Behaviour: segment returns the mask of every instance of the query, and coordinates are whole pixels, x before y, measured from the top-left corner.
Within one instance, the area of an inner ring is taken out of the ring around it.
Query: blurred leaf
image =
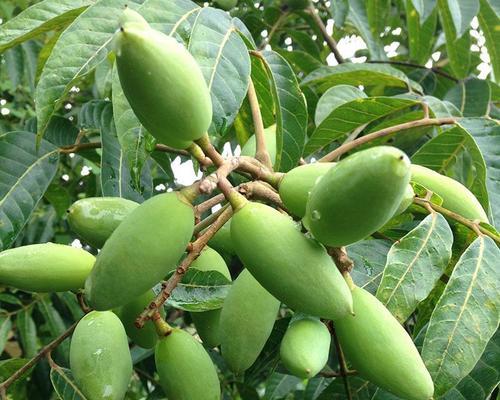
[[[350,390],[352,396],[352,400],[371,400],[372,397],[376,390],[376,386],[358,376],[349,376],[348,378]],[[347,396],[345,389],[344,383],[342,378],[335,378],[332,382],[322,393],[316,400],[345,400]]]
[[[306,388],[304,392],[304,396],[303,400],[316,400],[321,393],[329,386],[334,378],[328,378],[320,376],[312,378],[308,380]]]
[[[349,0],[349,10],[348,19],[352,21],[353,24],[357,29],[367,45],[371,58],[375,60],[384,60],[388,58],[384,50],[384,47],[380,39],[380,36],[376,34],[372,31],[372,27],[369,22],[369,17],[367,13],[366,5],[370,3],[370,1],[358,0]]]
[[[409,49],[409,53],[410,59],[420,64],[425,64],[430,57],[433,49],[433,45],[435,41],[435,33],[437,25],[437,10],[434,10],[425,21],[422,25],[421,23],[420,16],[415,8],[413,7],[412,0],[406,0],[406,12]]]
[[[366,10],[368,21],[369,26],[373,37],[380,37],[380,35],[384,30],[386,26],[386,22],[388,18],[391,13],[391,0],[366,0]]]
[[[470,24],[473,18],[478,14],[479,8],[479,0],[469,0],[465,1],[461,0],[447,0],[448,4],[455,28],[458,37],[461,37],[464,33],[470,29]]]
[[[48,330],[50,334],[50,341],[56,338],[60,335],[66,330],[66,326],[62,318],[58,312],[53,306],[50,301],[50,297],[43,297],[37,304],[37,308],[42,314],[47,325]],[[70,344],[68,340],[64,340],[56,349],[57,354],[62,360],[64,364],[69,364],[69,350]]]
[[[366,98],[367,96],[364,92],[356,87],[348,85],[338,85],[330,88],[321,96],[317,104],[314,121],[316,126],[320,125],[324,120],[333,110],[346,103],[361,98]]]
[[[0,316],[0,354],[3,353],[4,348],[6,343],[8,339],[8,336],[12,327],[12,323],[10,317],[8,316]]]
[[[2,158],[0,180],[0,250],[9,248],[30,217],[32,213],[57,171],[59,157],[57,149],[47,141],[42,141],[38,150],[36,148],[35,135],[28,132],[11,132],[0,136],[0,158]]]
[[[18,87],[22,82],[23,78],[24,64],[24,55],[21,47],[16,47],[5,52],[5,64],[9,79],[14,89]]]
[[[391,247],[387,257],[387,261],[376,296],[401,323],[405,322],[407,318],[411,315],[421,301],[427,297],[445,270],[451,257],[451,249],[453,241],[453,234],[446,220],[441,214],[431,213],[419,225]]]
[[[423,24],[431,14],[434,9],[436,8],[436,4],[437,0],[411,0],[415,9],[416,9],[420,17],[420,23]]]
[[[444,101],[435,97],[431,96],[425,96],[422,98],[429,106],[430,111],[436,118],[449,117],[462,117],[461,111],[456,108],[456,106],[448,101]]]
[[[31,309],[23,310],[17,314],[16,322],[17,334],[19,335],[20,343],[22,347],[23,351],[23,355],[27,358],[31,358],[35,356],[37,352],[38,348],[37,329],[34,321],[31,316]]]
[[[45,193],[44,196],[52,205],[56,211],[59,218],[61,218],[65,215],[67,210],[72,202],[70,195],[67,189],[62,186],[58,184],[51,184]]]
[[[79,132],[75,125],[69,120],[65,118],[58,116],[53,116],[49,122],[44,138],[46,140],[59,147],[72,145],[76,142]],[[36,119],[34,119],[35,125],[35,130],[32,132],[36,133]]]
[[[499,321],[499,312],[500,306],[498,296],[500,288],[499,276],[496,269],[497,262],[500,257],[500,251],[496,244],[491,238],[483,236],[477,238],[463,254],[455,267],[445,290],[432,314],[422,350],[422,357],[433,379],[435,386],[435,395],[443,395],[469,374],[480,358],[488,342],[497,329]]]
[[[57,366],[52,368],[50,372],[50,379],[57,395],[60,400],[85,400],[87,399],[77,386],[74,380],[71,370]]]
[[[221,308],[231,286],[231,282],[219,272],[215,271],[201,271],[194,268],[190,268],[183,277],[181,281],[173,291],[167,303],[179,309],[192,312],[198,312],[212,310]]]
[[[493,0],[480,0],[480,9],[478,17],[480,27],[483,32],[491,63],[492,68],[494,72],[494,77],[497,82],[500,80],[500,31],[498,27],[500,24],[500,7],[497,1]],[[496,13],[494,9],[496,3]]]
[[[281,399],[287,395],[291,392],[296,388],[297,384],[301,382],[300,378],[290,375],[283,374],[275,372],[269,376],[266,382],[266,389],[265,393],[264,400],[274,400]]]
[[[289,51],[278,48],[274,50],[283,57],[292,66],[294,70],[297,74],[301,73],[308,74],[321,67],[322,63],[313,57],[309,54],[301,50]]]
[[[28,358],[15,358],[11,359],[5,360],[0,361],[0,381],[4,381],[14,374],[17,370],[24,366],[29,360]],[[31,368],[26,371],[18,380],[16,380],[10,388],[8,393],[12,398],[13,400],[22,399],[26,399],[26,380],[30,375],[33,369]]]
[[[331,12],[337,26],[342,27],[344,24],[348,14],[349,10],[349,4],[348,0],[331,0],[330,2]]]
[[[285,172],[295,167],[300,159],[302,155],[306,135],[307,121],[307,110],[304,97],[298,85],[297,79],[290,66],[279,54],[273,51],[264,51],[262,55],[264,62],[270,76],[271,84],[271,89],[276,107],[276,125],[277,143],[276,160],[274,165],[275,169]]]
[[[486,116],[489,111],[489,105],[491,97],[490,87],[487,81],[482,79],[472,78],[460,82],[449,90],[444,99],[454,104],[460,111],[464,117],[477,117]]]
[[[67,24],[78,16],[88,6],[94,3],[97,0],[44,0],[26,9],[15,17],[0,26],[0,52],[39,35],[44,32],[56,29]]]

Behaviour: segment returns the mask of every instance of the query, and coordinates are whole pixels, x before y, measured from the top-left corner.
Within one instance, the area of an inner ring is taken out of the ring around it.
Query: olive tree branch
[[[247,94],[252,114],[252,117],[255,129],[256,143],[256,149],[255,158],[272,171],[272,164],[265,140],[264,127],[261,113],[257,95],[252,79],[250,78],[248,88],[248,94]]]
[[[180,282],[192,263],[199,255],[207,243],[215,234],[232,216],[232,209],[228,207],[207,230],[200,235],[197,239],[188,246],[188,253],[186,257],[179,265],[172,276],[167,281],[162,283],[162,290],[143,312],[139,315],[135,322],[136,328],[142,328],[147,320],[151,319],[159,309],[167,300],[175,288]]]
[[[286,208],[281,199],[278,192],[272,187],[268,184],[264,182],[258,181],[252,181],[254,182],[249,182],[239,185],[238,191],[246,197],[260,200],[269,201],[275,204],[282,209],[286,209]]]
[[[376,139],[382,137],[401,131],[423,126],[437,126],[455,124],[457,120],[452,117],[446,117],[442,118],[425,118],[400,124],[385,128],[379,130],[360,137],[348,143],[342,145],[326,155],[319,160],[321,162],[330,162],[349,151],[361,145]]]
[[[499,244],[500,244],[500,236],[496,234],[481,226],[478,221],[471,220],[464,217],[439,205],[435,204],[430,201],[426,199],[415,197],[413,201],[416,204],[428,210],[429,206],[433,210],[449,218],[454,220],[467,227],[475,232],[480,234],[485,235],[491,238]]]
[[[338,50],[337,46],[337,42],[335,40],[332,36],[328,34],[326,27],[323,22],[313,5],[310,5],[307,10],[322,33],[323,37],[331,51],[334,55],[338,63],[341,64],[345,62],[344,58],[343,58]]]
[[[209,210],[213,207],[221,203],[225,198],[223,194],[221,193],[222,194],[218,194],[211,198],[195,206],[195,213],[199,218],[204,213]]]

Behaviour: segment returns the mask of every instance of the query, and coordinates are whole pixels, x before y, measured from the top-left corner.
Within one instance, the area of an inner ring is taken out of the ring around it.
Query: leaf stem
[[[320,30],[327,44],[331,51],[334,55],[338,63],[341,64],[345,62],[345,59],[341,55],[337,47],[337,43],[333,37],[329,35],[325,25],[313,5],[310,5],[308,10],[313,19]]]

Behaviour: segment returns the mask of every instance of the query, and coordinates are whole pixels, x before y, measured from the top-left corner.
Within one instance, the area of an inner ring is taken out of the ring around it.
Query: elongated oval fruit
[[[175,268],[184,251],[192,235],[194,226],[194,214],[192,205],[179,192],[169,192],[152,197],[133,210],[118,227],[107,241],[98,256],[94,267],[85,284],[86,295],[90,305],[97,310],[108,310],[128,303],[151,288]]]
[[[334,320],[352,312],[352,300],[350,291],[345,281],[323,246],[316,241],[302,234],[291,218],[264,204],[249,202],[233,214],[231,226],[231,234],[237,254],[252,274],[266,290],[293,309],[312,315]]]
[[[155,354],[155,362],[161,385],[169,399],[176,400],[220,400],[220,387],[217,372],[213,363],[209,355],[200,343],[188,333],[175,327],[170,334],[160,339],[156,345]]]
[[[87,243],[92,246],[100,249],[112,233],[128,214],[140,204],[123,198],[115,197],[94,197],[79,200],[72,204],[67,211],[68,215],[68,222],[71,229],[74,232]]]
[[[208,347],[214,347],[220,345],[219,324],[221,309],[217,309],[203,312],[196,312],[190,313],[198,333],[204,344]],[[229,280],[231,280],[231,275],[223,258],[214,250],[206,246],[200,255],[191,265],[191,267],[202,271],[216,271],[221,273]]]
[[[380,146],[358,152],[341,161],[333,168],[329,170],[313,188],[309,197],[306,214],[303,222],[317,240],[326,245],[338,247],[353,243],[367,237],[379,229],[391,219],[401,202],[410,179],[410,162],[407,156],[396,148],[385,146]]]
[[[281,360],[287,369],[293,374],[304,379],[313,377],[322,370],[328,360],[331,337],[328,329],[322,322],[317,319],[311,318],[302,318],[290,323],[280,345],[280,356]]]
[[[350,315],[335,322],[335,330],[347,359],[362,376],[378,386],[404,399],[413,400],[428,400],[432,398],[434,389],[432,380],[410,336],[379,300],[362,288],[356,287],[352,291],[355,315]]]
[[[117,316],[110,311],[102,312],[92,311],[80,320],[72,336],[70,350],[70,366],[77,385],[89,400],[123,400],[132,374],[132,361],[124,328]]]
[[[66,245],[49,243],[24,246],[6,250],[0,253],[0,283],[22,290],[32,292],[61,292],[83,288],[85,280],[94,266],[95,257],[86,251]]]
[[[262,350],[272,331],[276,317],[280,307],[280,302],[265,290],[255,279],[248,270],[244,269],[234,282],[224,302],[220,318],[220,336],[222,356],[232,371],[237,374],[241,374],[253,364]]]
[[[411,180],[421,185],[443,198],[443,207],[455,212],[468,219],[477,219],[484,222],[488,222],[488,218],[482,206],[472,192],[459,182],[425,167],[418,165],[411,165]]]
[[[183,45],[173,38],[151,28],[141,16],[131,9],[126,9],[123,15],[121,28],[116,37],[116,60],[119,79],[125,95],[137,117],[147,130],[160,142],[176,148],[185,148],[205,134],[212,120],[212,108],[210,94],[201,70],[194,58]]]
[[[208,244],[214,249],[218,252],[229,255],[235,255],[235,251],[231,239],[230,228],[231,220],[230,220],[224,224],[209,241]]]
[[[285,174],[279,185],[279,193],[282,200],[288,211],[299,217],[303,217],[306,212],[306,206],[310,191],[316,183],[335,163],[325,163],[320,162],[316,163],[308,164],[294,168]]]
[[[408,209],[408,208],[413,202],[415,195],[414,191],[411,185],[407,185],[402,199],[394,215],[395,216],[402,214],[402,213]]]
[[[267,150],[270,156],[272,164],[274,165],[276,158],[276,125],[274,124],[264,130],[264,136]],[[256,150],[256,139],[255,135],[252,135],[243,146],[241,151],[241,155],[244,156],[254,157]]]
[[[155,295],[152,289],[150,289],[130,302],[119,308],[113,311],[119,317],[124,327],[127,334],[136,345],[145,348],[153,348],[157,342],[158,336],[153,321],[147,321],[143,328],[139,329],[135,326],[135,320],[144,309],[152,302],[155,297]],[[162,307],[160,310],[160,314],[164,317],[165,313]]]

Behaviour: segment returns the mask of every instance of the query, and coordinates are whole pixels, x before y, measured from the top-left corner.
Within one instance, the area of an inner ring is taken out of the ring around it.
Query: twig
[[[310,5],[308,10],[313,19],[320,30],[328,46],[334,55],[338,63],[341,64],[345,62],[344,58],[343,58],[338,50],[336,41],[334,40],[332,36],[328,34],[326,27],[317,12],[313,5]]]
[[[284,20],[285,20],[289,13],[285,11],[281,13],[281,14],[274,24],[272,26],[267,37],[262,43],[259,47],[259,51],[265,49],[266,45],[270,43],[272,38],[276,32],[281,26]]]
[[[437,125],[438,126],[452,124],[456,123],[456,118],[450,117],[443,118],[428,118],[412,121],[389,127],[367,134],[341,146],[326,155],[319,160],[321,162],[330,162],[349,151],[361,145],[376,139],[382,137],[405,130],[417,127]]]
[[[162,290],[154,300],[150,303],[149,307],[144,310],[135,321],[136,328],[142,328],[147,320],[151,318],[170,296],[173,291],[189,268],[192,262],[198,257],[202,250],[208,242],[215,234],[230,218],[232,214],[232,208],[227,208],[212,225],[189,246],[190,248],[186,257],[177,268],[174,274],[170,277],[168,281],[164,282]]]
[[[215,212],[211,214],[206,218],[197,224],[194,228],[194,234],[196,235],[212,224],[229,206],[229,204],[227,204]]]
[[[268,168],[272,170],[272,163],[267,147],[265,139],[264,128],[262,117],[258,100],[257,94],[252,80],[250,79],[248,87],[248,94],[247,94],[252,114],[252,117],[255,129],[256,145],[256,149],[255,158],[263,164]]]
[[[246,196],[245,197],[254,199],[271,201],[279,207],[283,209],[286,209],[278,193],[269,185],[264,182],[256,181],[252,181],[254,182],[249,182],[239,185],[239,192]]]
[[[477,222],[466,218],[458,214],[443,207],[433,203],[428,200],[416,197],[415,197],[413,201],[414,203],[423,207],[427,209],[429,207],[447,217],[454,220],[467,227],[475,232],[488,236],[499,244],[500,244],[500,236],[497,235],[483,227]]]
[[[423,65],[407,62],[391,60],[370,60],[366,63],[379,64],[387,64],[396,65],[415,68],[428,70],[433,72],[455,82],[459,82],[460,81],[456,78],[443,71],[438,68],[434,67],[429,68]]]
[[[325,377],[343,377],[342,372],[338,371],[323,371],[319,373],[320,376]],[[357,375],[357,371],[355,370],[347,370],[345,374],[349,376],[353,375]]]
[[[195,215],[200,216],[207,211],[218,204],[220,204],[225,199],[223,194],[218,194],[213,197],[195,206]]]
[[[352,400],[352,395],[348,379],[348,370],[344,355],[334,327],[333,323],[330,323],[329,327],[333,338],[337,353],[340,369],[341,375],[343,380],[347,398],[348,400]]]
[[[212,161],[207,157],[205,155],[203,151],[197,144],[193,142],[187,149],[190,155],[194,157],[199,163],[202,168],[203,169],[204,169],[212,165]]]

